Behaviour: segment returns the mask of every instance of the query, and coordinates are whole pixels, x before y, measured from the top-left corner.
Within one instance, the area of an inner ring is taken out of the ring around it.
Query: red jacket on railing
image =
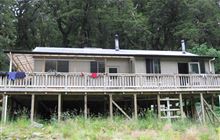
[[[91,76],[93,78],[97,78],[98,77],[97,73],[92,73]]]

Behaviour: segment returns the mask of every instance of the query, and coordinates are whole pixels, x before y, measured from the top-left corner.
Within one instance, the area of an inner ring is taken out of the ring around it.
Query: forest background
[[[120,38],[120,49],[126,49],[157,50],[181,50],[180,43],[183,38],[186,41],[187,51],[203,55],[207,55],[217,57],[216,62],[216,72],[220,73],[220,0],[0,0],[0,70],[7,70],[7,59],[2,50],[31,50],[37,46],[50,47],[85,47],[108,48],[114,48],[114,35],[118,34]]]

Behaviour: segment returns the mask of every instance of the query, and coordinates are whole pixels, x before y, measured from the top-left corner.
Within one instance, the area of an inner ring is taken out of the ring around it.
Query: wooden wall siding
[[[88,89],[92,90],[99,89],[108,91],[114,89],[123,89],[121,90],[130,89],[172,89],[177,89],[188,88],[193,90],[195,88],[199,89],[214,88],[220,88],[220,75],[214,74],[210,74],[200,75],[196,74],[192,75],[180,75],[158,74],[98,74],[98,78],[92,78],[90,73],[83,73],[85,74],[79,73],[30,73],[23,79],[19,79],[12,81],[8,80],[7,77],[0,77],[0,90],[3,91],[9,89],[23,88],[26,89],[60,89],[64,90],[75,89]]]

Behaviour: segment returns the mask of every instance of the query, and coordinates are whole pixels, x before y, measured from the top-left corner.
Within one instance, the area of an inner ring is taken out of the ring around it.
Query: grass
[[[17,139],[32,139],[36,140],[43,139],[72,140],[135,140],[133,139],[142,140],[204,140],[216,140],[220,139],[220,125],[215,126],[208,124],[202,125],[192,121],[188,120],[180,121],[182,120],[176,121],[171,123],[167,121],[161,121],[157,120],[154,116],[144,118],[137,120],[127,120],[119,116],[115,116],[113,121],[108,118],[97,117],[85,119],[81,116],[77,116],[65,120],[59,123],[56,121],[44,122],[42,127],[38,127],[31,125],[30,120],[25,117],[21,117],[15,121],[11,121],[1,125],[1,130],[0,135],[2,140],[8,139],[12,140]]]

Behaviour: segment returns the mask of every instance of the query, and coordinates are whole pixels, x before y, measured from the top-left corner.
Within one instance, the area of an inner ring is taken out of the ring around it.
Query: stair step
[[[162,98],[164,99],[160,99],[160,101],[169,101],[167,100],[172,101],[179,101],[179,99],[177,98]]]
[[[176,109],[178,108],[174,109],[161,109],[161,111],[180,111],[180,109]]]
[[[161,118],[163,119],[167,119],[180,118],[182,116],[162,116]]]

